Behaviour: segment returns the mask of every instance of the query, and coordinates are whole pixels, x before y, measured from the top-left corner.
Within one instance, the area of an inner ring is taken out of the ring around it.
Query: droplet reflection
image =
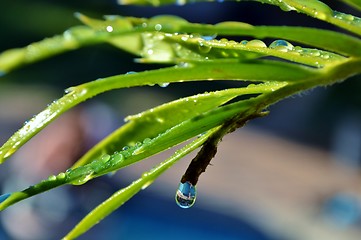
[[[196,198],[196,187],[189,182],[188,181],[184,183],[182,183],[180,182],[178,189],[176,193],[175,199],[178,206],[182,208],[189,208],[193,206],[195,202]]]

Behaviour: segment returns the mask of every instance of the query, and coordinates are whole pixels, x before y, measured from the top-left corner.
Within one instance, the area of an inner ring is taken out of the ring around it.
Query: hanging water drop
[[[0,196],[0,203],[4,202],[11,194],[9,193],[7,193]]]
[[[83,175],[85,176],[82,176],[75,180],[71,182],[71,184],[76,185],[80,185],[84,184],[89,181],[92,177],[93,176],[93,172],[88,172],[90,173]]]
[[[208,53],[211,49],[212,47],[207,45],[202,42],[201,43],[200,41],[199,46],[198,48],[201,53]]]
[[[273,49],[286,52],[290,50],[293,50],[294,48],[294,46],[290,43],[284,40],[276,40],[272,42],[269,46],[270,49]]]
[[[175,199],[178,206],[182,208],[189,208],[193,206],[195,202],[196,198],[196,187],[191,184],[189,181],[182,183],[181,181],[176,192]]]
[[[167,83],[160,83],[158,84],[159,86],[164,88],[168,86],[170,83],[166,82]]]

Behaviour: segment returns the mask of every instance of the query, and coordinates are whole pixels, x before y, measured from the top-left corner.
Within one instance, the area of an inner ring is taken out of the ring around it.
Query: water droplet
[[[182,42],[183,41],[187,41],[189,39],[189,35],[185,35],[181,37]]]
[[[143,140],[143,144],[147,144],[151,142],[151,139],[150,138],[146,138]]]
[[[120,153],[116,153],[115,155],[114,153],[113,160],[117,163],[119,163],[123,161],[124,160],[124,156]]]
[[[349,21],[353,21],[355,18],[353,15],[349,14],[345,14],[344,17],[345,20]]]
[[[191,66],[191,64],[186,62],[180,62],[177,66],[177,67],[186,68]]]
[[[218,36],[215,34],[211,35],[203,36],[202,34],[201,38],[204,40],[209,41],[214,39]]]
[[[156,31],[160,31],[162,29],[162,25],[160,24],[156,24],[154,28],[155,28]]]
[[[265,48],[267,47],[265,43],[263,41],[255,39],[256,40],[252,40],[246,43],[247,48],[248,47],[252,47]]]
[[[121,149],[124,151],[130,150],[129,149],[129,147],[127,146],[125,146]]]
[[[134,74],[138,73],[134,71],[130,71],[126,73],[126,75],[130,74]]]
[[[0,203],[4,202],[11,194],[9,193],[7,193],[0,196]]]
[[[101,161],[105,162],[109,160],[111,156],[107,154],[105,154],[101,157]]]
[[[110,25],[106,27],[106,31],[110,33],[110,32],[114,32],[112,31],[114,30],[112,26],[111,27]]]
[[[62,172],[57,175],[57,179],[59,179],[60,180],[65,178],[66,176],[67,175],[63,172]]]
[[[89,173],[71,182],[71,184],[76,185],[80,185],[84,184],[89,181],[92,177],[93,176],[93,172],[89,172]]]
[[[163,88],[168,86],[170,83],[160,83],[158,84],[160,87],[164,87]]]
[[[291,50],[293,50],[294,46],[290,43],[284,40],[276,40],[272,42],[269,46],[270,49],[273,49],[281,51],[286,51],[284,52]]]
[[[48,180],[51,181],[55,181],[57,179],[55,175],[52,175],[48,177]]]
[[[128,149],[127,151],[123,151],[122,154],[124,157],[125,158],[127,158],[131,156],[132,155]]]
[[[327,54],[324,54],[320,56],[325,59],[329,59],[331,57]]]
[[[327,17],[332,15],[332,11],[330,7],[324,3],[320,1],[302,1],[303,7],[303,9],[307,8],[309,9],[313,9],[313,15],[319,19],[325,20]]]
[[[316,56],[317,57],[321,55],[320,51],[316,50],[311,50],[310,53],[312,56]]]
[[[176,192],[175,199],[178,206],[182,208],[189,208],[194,205],[196,198],[196,187],[194,186],[189,182],[182,183],[180,182],[178,189]]]
[[[200,52],[203,53],[208,53],[211,49],[212,47],[207,45],[202,42],[199,43],[199,47],[198,47]]]
[[[240,43],[244,45],[245,45],[249,42],[246,40],[242,40]]]
[[[157,122],[162,123],[164,122],[164,119],[159,117],[157,117],[156,120]]]

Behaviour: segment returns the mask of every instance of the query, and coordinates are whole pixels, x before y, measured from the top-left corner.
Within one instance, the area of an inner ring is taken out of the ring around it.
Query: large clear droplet
[[[0,203],[4,202],[11,194],[9,193],[7,193],[0,196]]]
[[[276,40],[272,42],[269,46],[269,48],[278,50],[283,51],[293,50],[294,48],[294,46],[290,43],[284,40]]]
[[[189,182],[182,183],[180,182],[178,189],[176,193],[175,198],[177,205],[182,208],[189,208],[193,206],[195,202],[196,198],[196,187]]]
[[[217,36],[217,34],[212,34],[214,35],[205,35],[207,36],[203,35],[201,37],[202,39],[207,41],[214,40]]]
[[[265,43],[263,41],[256,39],[254,40],[252,40],[246,43],[246,46],[249,47],[265,48],[267,47]]]
[[[90,173],[85,175],[71,182],[71,184],[76,185],[80,185],[84,184],[90,180],[90,178],[91,180],[93,176],[93,172]]]

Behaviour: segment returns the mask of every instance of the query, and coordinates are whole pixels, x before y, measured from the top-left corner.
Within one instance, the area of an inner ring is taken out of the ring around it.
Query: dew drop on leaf
[[[256,40],[252,40],[246,43],[247,48],[248,47],[252,47],[265,48],[267,47],[265,43],[263,41],[255,39]]]
[[[55,175],[52,175],[48,177],[48,180],[51,181],[55,181],[57,179]]]
[[[282,40],[276,40],[272,42],[269,46],[270,49],[273,49],[281,51],[286,51],[293,50],[294,46],[290,43],[288,41]]]
[[[154,28],[155,28],[156,31],[160,31],[162,29],[162,25],[160,24],[156,24]]]
[[[62,172],[58,174],[56,178],[59,180],[61,180],[65,178],[66,176],[66,174]]]
[[[196,187],[191,184],[191,183],[187,181],[187,182],[184,183],[180,182],[179,186],[176,192],[175,199],[178,206],[182,208],[189,208],[193,206],[195,202],[196,198]]]
[[[116,153],[115,155],[114,153],[113,160],[117,163],[119,163],[123,161],[124,160],[124,156],[120,153]]]
[[[84,184],[90,180],[92,178],[93,172],[91,172],[87,174],[83,176],[82,176],[79,178],[71,182],[71,184],[76,185],[80,185]]]
[[[110,155],[106,154],[105,154],[101,157],[101,161],[105,162],[109,160],[110,159]]]
[[[211,46],[208,46],[201,42],[199,44],[199,51],[202,53],[207,53],[211,50]]]
[[[214,39],[218,36],[215,34],[213,35],[206,35],[208,36],[203,35],[200,37],[204,40],[209,41]]]
[[[325,59],[329,59],[331,57],[327,54],[324,54],[320,56]]]
[[[106,27],[106,31],[110,33],[110,32],[114,32],[112,31],[114,30],[112,26],[111,27],[110,25]]]

